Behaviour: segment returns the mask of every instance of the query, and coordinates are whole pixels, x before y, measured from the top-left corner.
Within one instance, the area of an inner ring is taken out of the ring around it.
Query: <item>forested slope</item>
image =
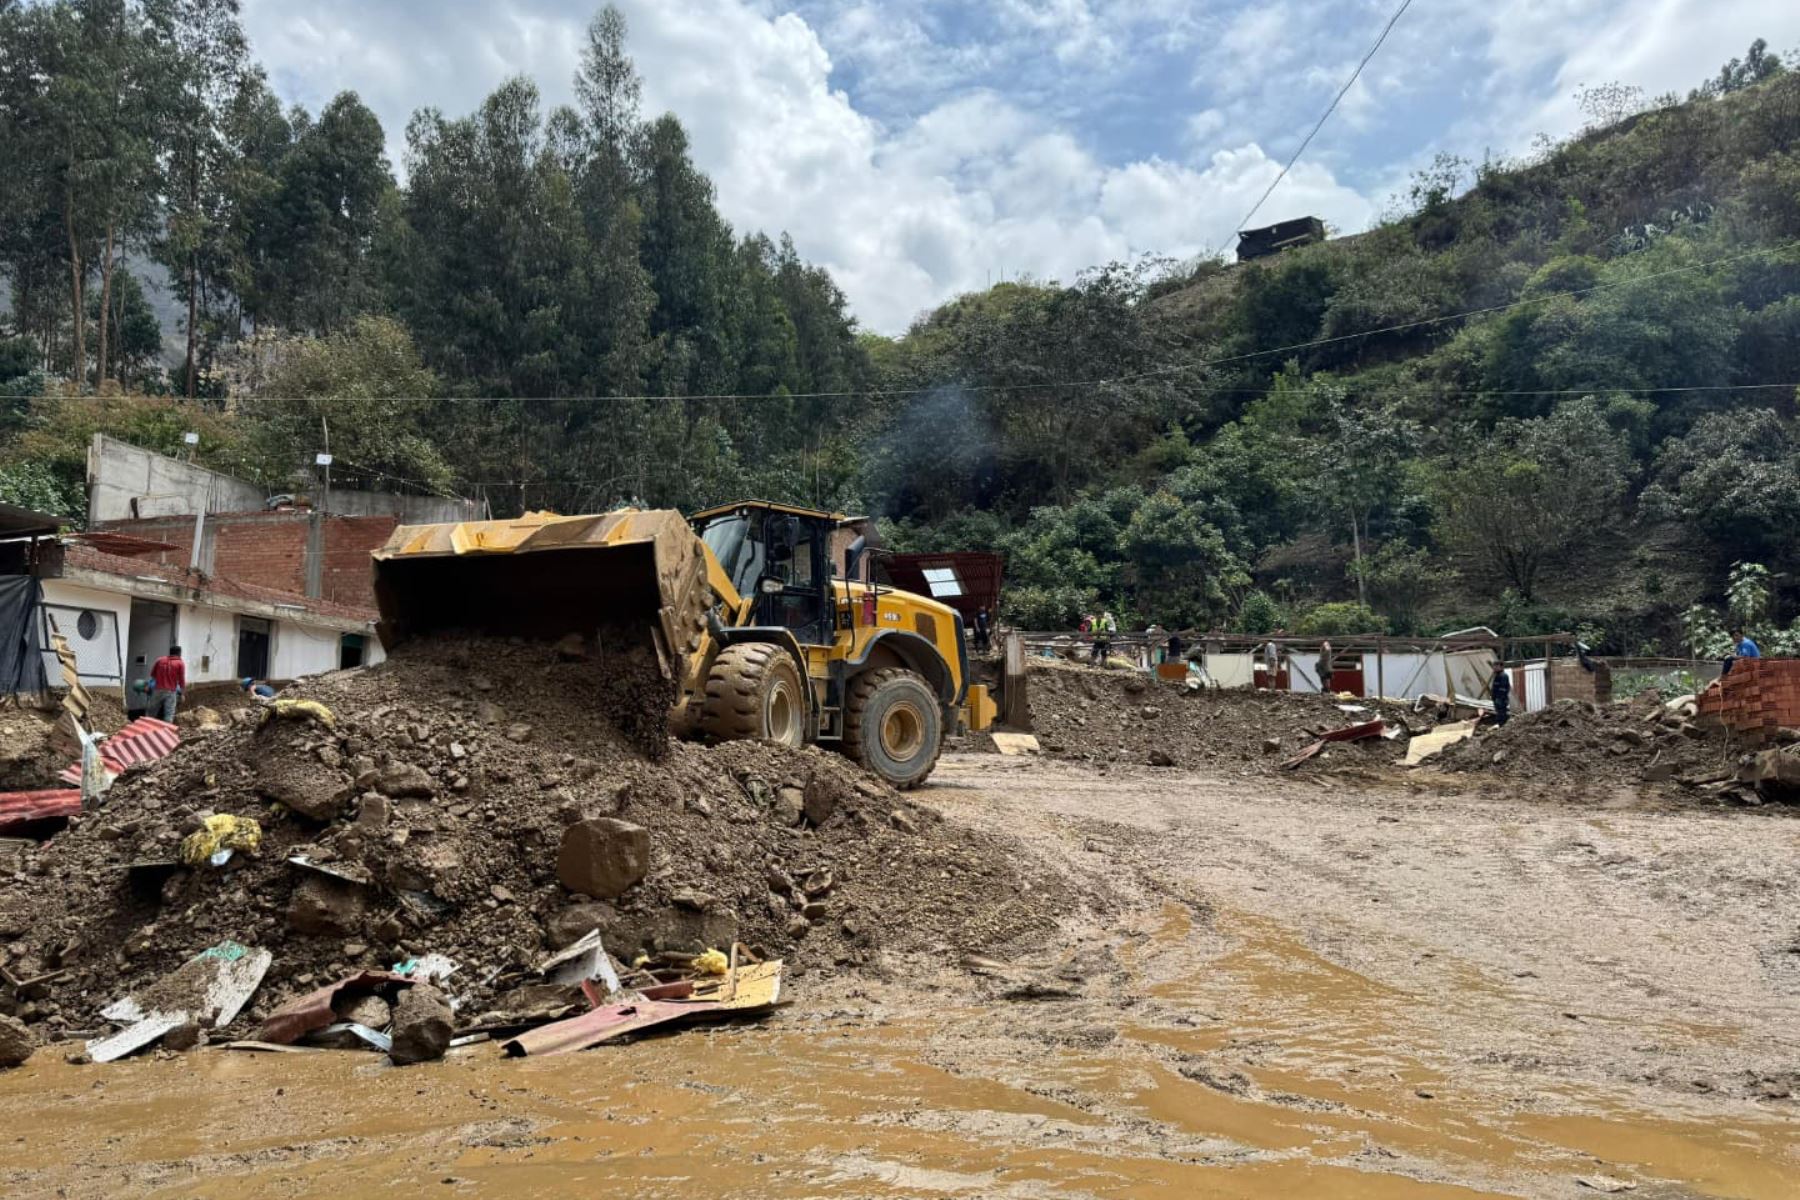
[[[1722,600],[1733,563],[1760,563],[1776,586],[1756,621],[1775,633],[1790,616],[1800,462],[1794,423],[1800,346],[1800,77],[1758,46],[1687,97],[1646,102],[1626,86],[1587,92],[1590,127],[1519,162],[1435,162],[1377,228],[1250,265],[1102,264],[1071,284],[1006,283],[925,314],[897,340],[860,333],[829,273],[802,261],[790,242],[729,227],[675,117],[643,115],[623,21],[607,9],[593,23],[572,106],[545,112],[532,80],[513,79],[465,116],[420,110],[407,127],[404,183],[384,156],[380,122],[352,93],[311,114],[273,97],[225,0],[59,0],[0,11],[0,270],[12,296],[0,352],[0,498],[77,513],[85,438],[98,428],[167,450],[198,428],[203,458],[279,487],[303,486],[328,421],[337,482],[485,495],[500,512],[641,502],[693,507],[747,492],[882,514],[897,546],[1005,549],[1011,618],[1042,627],[1109,605],[1129,622],[1312,630],[1423,629],[1483,622],[1515,632],[1579,626],[1608,651],[1672,650],[1715,635],[1689,608]],[[155,261],[193,320],[160,330],[133,270]],[[178,335],[180,362],[158,361],[165,334]]]

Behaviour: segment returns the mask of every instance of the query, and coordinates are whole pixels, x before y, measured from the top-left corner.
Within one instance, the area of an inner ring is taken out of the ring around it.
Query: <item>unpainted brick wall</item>
[[[321,596],[325,599],[373,608],[375,604],[372,583],[372,567],[371,552],[386,541],[398,524],[398,520],[391,516],[327,518],[324,533],[324,561],[321,576]]]
[[[1741,736],[1751,745],[1771,740],[1778,729],[1800,727],[1800,659],[1737,659],[1729,673],[1721,678],[1718,687],[1710,687],[1699,696],[1699,715],[1702,723],[1727,729]]]
[[[1612,700],[1611,668],[1605,663],[1596,661],[1592,672],[1582,667],[1578,658],[1554,658],[1550,662],[1552,700],[1575,699],[1584,700],[1597,704],[1607,704]]]
[[[213,576],[305,595],[309,576],[312,514],[305,512],[213,514],[206,519],[207,539],[213,548],[209,570]],[[374,608],[370,552],[385,542],[399,522],[394,516],[342,517],[328,516],[323,519],[322,541],[323,559],[319,572],[319,598]],[[145,561],[183,569],[190,562],[193,528],[192,517],[107,521],[100,528],[173,545],[176,549],[145,556]]]

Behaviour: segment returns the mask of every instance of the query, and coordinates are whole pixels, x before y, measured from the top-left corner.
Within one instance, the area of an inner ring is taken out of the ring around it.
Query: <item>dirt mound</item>
[[[467,641],[410,647],[378,667],[323,676],[285,692],[328,705],[334,725],[243,710],[220,730],[194,732],[173,755],[119,779],[99,809],[35,852],[0,901],[0,932],[15,979],[50,974],[20,1015],[90,1029],[101,1006],[159,978],[202,949],[226,938],[272,950],[275,962],[241,1024],[350,969],[389,966],[419,954],[443,953],[460,965],[448,988],[470,1014],[505,1005],[507,989],[532,981],[524,969],[597,925],[617,956],[658,949],[692,952],[738,939],[798,971],[837,967],[881,970],[881,952],[981,948],[1047,929],[1075,897],[1010,841],[968,831],[901,797],[833,753],[740,742],[708,748],[648,736],[661,727],[663,690],[611,661],[564,655],[547,646]],[[172,867],[184,839],[215,813],[259,820],[261,850],[235,854],[224,867]]]
[[[62,787],[56,775],[77,760],[78,750],[71,739],[56,735],[56,726],[63,713],[58,703],[47,697],[39,706],[11,697],[0,708],[0,791]],[[88,726],[100,732],[112,733],[127,723],[123,707],[116,698],[97,693],[92,694]]]
[[[1242,770],[1269,771],[1314,741],[1321,732],[1383,718],[1393,727],[1423,730],[1431,724],[1396,705],[1244,689],[1188,691],[1184,686],[1157,681],[1136,670],[1105,670],[1069,664],[1033,662],[1027,681],[1032,730],[1046,756],[1103,764],[1127,764],[1187,768],[1226,765]],[[1335,745],[1297,769],[1303,773],[1392,762],[1404,755],[1405,739],[1376,739]]]
[[[1700,786],[1729,778],[1735,755],[1726,740],[1682,719],[1667,716],[1657,701],[1621,703],[1600,707],[1581,700],[1561,700],[1542,710],[1513,717],[1504,727],[1484,726],[1474,737],[1444,749],[1430,764],[1445,771],[1483,773],[1529,781],[1548,791],[1580,796],[1583,790],[1604,785],[1667,785],[1672,788]]]

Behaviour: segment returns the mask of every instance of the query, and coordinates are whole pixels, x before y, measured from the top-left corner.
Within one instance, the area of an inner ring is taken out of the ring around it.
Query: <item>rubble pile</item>
[[[1446,771],[1483,773],[1525,780],[1576,796],[1596,786],[1666,784],[1676,787],[1710,785],[1731,778],[1735,755],[1724,739],[1702,729],[1685,709],[1651,698],[1601,707],[1585,701],[1564,698],[1537,712],[1515,715],[1504,727],[1483,726],[1474,737],[1445,748],[1430,765]]]
[[[1420,732],[1431,727],[1431,719],[1413,714],[1402,705],[1364,700],[1346,701],[1324,696],[1238,689],[1189,691],[1184,685],[1160,682],[1136,670],[1105,670],[1070,664],[1034,661],[1027,680],[1032,727],[1044,755],[1093,763],[1188,768],[1227,765],[1241,770],[1272,771],[1328,731],[1381,719],[1393,730]],[[1298,769],[1309,772],[1396,762],[1405,752],[1405,737],[1336,744]]]
[[[0,791],[58,787],[57,773],[70,765],[79,750],[72,737],[57,732],[62,713],[61,705],[46,700],[43,707],[31,707],[19,698],[10,698],[0,706]],[[127,719],[119,700],[100,694],[91,695],[88,728],[108,734],[125,725]]]
[[[15,991],[14,1012],[48,1037],[101,1027],[97,1011],[154,983],[210,945],[231,943],[273,953],[272,966],[240,1020],[250,1027],[286,1002],[350,973],[440,955],[456,966],[442,986],[460,1017],[501,1008],[543,958],[598,929],[614,958],[727,949],[736,941],[761,958],[785,958],[790,974],[839,968],[883,971],[882,952],[973,950],[1045,931],[1078,897],[1008,841],[957,827],[877,782],[833,752],[737,742],[710,748],[671,741],[661,731],[668,691],[643,668],[573,646],[465,640],[413,645],[377,667],[325,675],[290,689],[270,707],[242,708],[217,728],[194,730],[173,754],[121,776],[98,809],[23,856],[0,898],[0,966],[33,986]]]

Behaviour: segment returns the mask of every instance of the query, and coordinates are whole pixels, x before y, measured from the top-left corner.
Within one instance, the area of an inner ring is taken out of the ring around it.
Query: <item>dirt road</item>
[[[442,1065],[396,1070],[354,1053],[264,1056],[213,1051],[102,1068],[65,1066],[53,1049],[0,1080],[0,1192],[10,1196],[368,1196],[395,1186],[441,1195],[720,1194],[761,1197],[1582,1196],[1631,1187],[1633,1197],[1795,1196],[1800,1159],[1800,823],[1781,812],[1652,811],[1619,794],[1529,803],[1391,776],[1356,787],[1165,772],[1122,774],[986,755],[949,757],[921,800],[962,821],[1015,833],[1081,883],[1127,897],[1119,912],[1071,922],[1061,943],[1013,961],[964,964],[954,946],[880,984],[813,974],[793,981],[798,1003],[764,1026],[691,1033],[559,1059],[503,1061],[481,1046]]]

